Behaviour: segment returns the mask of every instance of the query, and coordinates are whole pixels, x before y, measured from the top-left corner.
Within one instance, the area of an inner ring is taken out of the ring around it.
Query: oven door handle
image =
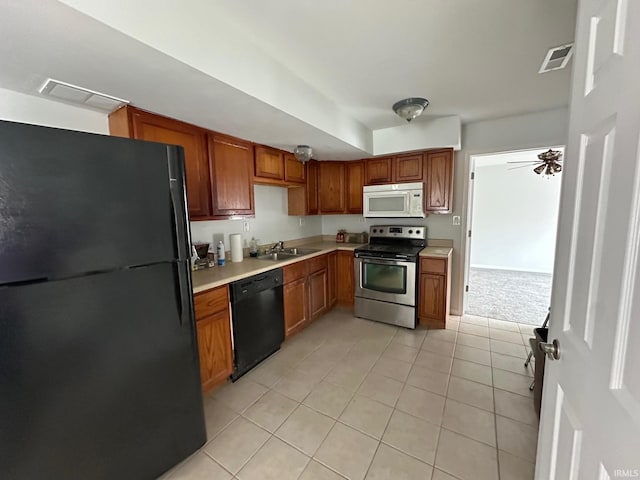
[[[398,265],[409,264],[415,263],[408,260],[394,259],[385,259],[374,257],[361,257],[363,256],[357,258],[363,263],[376,264]]]

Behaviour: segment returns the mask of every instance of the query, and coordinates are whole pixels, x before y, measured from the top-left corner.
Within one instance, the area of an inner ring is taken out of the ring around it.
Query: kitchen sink
[[[261,260],[282,261],[300,257],[321,251],[317,249],[299,248],[286,248],[281,251],[275,252],[268,254],[259,255],[257,259]]]

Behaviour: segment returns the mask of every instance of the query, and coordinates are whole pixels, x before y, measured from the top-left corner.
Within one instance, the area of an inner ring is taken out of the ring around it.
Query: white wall
[[[472,123],[463,126],[463,149],[456,154],[456,162],[454,174],[454,215],[462,215],[461,227],[448,227],[454,241],[454,250],[452,276],[452,290],[451,307],[452,313],[462,313],[465,278],[464,273],[465,258],[467,254],[466,217],[468,205],[468,193],[470,157],[474,155],[538,148],[553,145],[565,145],[567,137],[569,116],[567,107]]]
[[[473,209],[470,263],[474,267],[552,273],[554,260],[557,221],[561,178],[561,173],[550,177],[543,177],[532,172],[533,166],[527,166],[523,168],[512,168],[520,164],[507,164],[506,161],[516,161],[522,155],[500,155],[502,164],[482,165],[485,160],[490,160],[496,156],[482,157],[475,157],[475,176],[473,192]],[[529,151],[529,157],[535,160],[540,150]]]
[[[102,134],[109,134],[107,114],[69,105],[40,97],[0,88],[0,119],[40,125]]]
[[[255,218],[245,219],[249,222],[250,232],[243,232],[243,226],[244,220],[224,220],[191,222],[191,234],[193,243],[200,242],[213,243],[213,235],[224,235],[224,241],[227,251],[230,247],[229,235],[233,233],[241,233],[244,240],[249,240],[253,237],[259,240],[260,244],[274,243],[280,240],[289,240],[314,236],[321,234],[321,217],[303,217],[291,216],[287,214],[288,203],[287,189],[282,187],[254,185]],[[304,225],[299,225],[302,217]]]

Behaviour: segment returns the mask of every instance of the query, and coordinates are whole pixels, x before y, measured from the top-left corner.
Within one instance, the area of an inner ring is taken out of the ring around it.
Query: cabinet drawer
[[[307,262],[303,261],[300,261],[293,264],[289,265],[283,267],[283,280],[285,284],[306,277],[307,273]]]
[[[225,285],[196,295],[194,299],[194,304],[196,320],[201,319],[209,315],[228,309],[229,298],[228,295],[228,287]]]
[[[306,262],[308,266],[308,273],[311,274],[320,270],[327,269],[328,263],[328,255],[320,255],[322,256],[315,257],[311,259]]]
[[[421,258],[420,270],[422,273],[427,272],[435,273],[446,274],[447,270],[446,265],[446,259]]]

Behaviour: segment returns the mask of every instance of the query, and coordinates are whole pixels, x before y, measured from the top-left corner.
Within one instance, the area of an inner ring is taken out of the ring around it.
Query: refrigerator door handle
[[[188,210],[186,194],[184,164],[182,160],[182,149],[177,147],[167,146],[167,153],[169,177],[169,183],[172,207],[172,215],[174,222],[177,253],[176,259],[179,261],[185,261],[190,259],[190,234],[186,214]]]
[[[190,312],[191,304],[190,300],[191,298],[189,274],[186,270],[187,263],[183,262],[176,263],[179,286],[178,293],[179,297],[178,301],[180,325],[189,324],[188,320],[190,316]]]
[[[186,196],[184,163],[182,147],[167,146],[167,154],[169,177],[169,183],[172,207],[172,215],[174,223],[176,243],[176,266],[179,284],[178,298],[180,324],[184,325],[191,316],[191,280],[188,268],[190,264],[190,234],[187,213],[188,209]]]

